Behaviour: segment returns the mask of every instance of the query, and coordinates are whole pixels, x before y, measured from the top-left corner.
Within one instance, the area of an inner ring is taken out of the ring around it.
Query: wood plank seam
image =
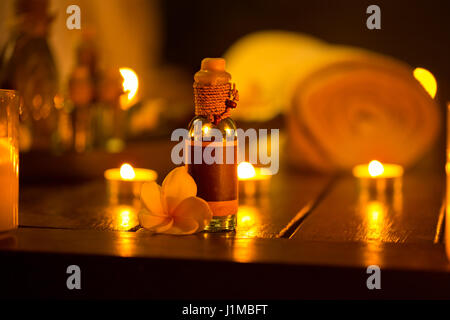
[[[444,243],[445,223],[446,204],[446,200],[444,196],[444,200],[442,201],[442,205],[440,209],[436,228],[435,237],[433,243],[436,244],[440,243]]]
[[[339,177],[339,175],[332,177],[331,179],[321,192],[316,199],[312,200],[295,215],[289,222],[279,233],[275,238],[291,238],[297,231],[308,216],[310,216],[313,211],[330,191],[335,184]]]

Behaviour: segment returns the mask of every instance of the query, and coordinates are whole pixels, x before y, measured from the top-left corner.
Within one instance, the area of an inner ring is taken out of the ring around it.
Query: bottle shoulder
[[[209,121],[207,117],[201,116],[195,116],[190,122],[188,126],[190,128],[194,126],[194,125],[207,126],[212,128],[216,128],[220,129],[223,128],[232,129],[236,130],[236,124],[234,120],[230,118],[229,117],[222,120],[217,124],[212,123],[214,122]]]
[[[212,123],[214,122],[209,121],[207,117],[201,116],[196,116],[190,121],[188,129],[192,137],[197,130],[201,130],[204,136],[211,135],[219,130],[223,137],[231,135],[236,135],[236,123],[229,117],[222,120],[217,124]],[[215,129],[217,130],[210,130]]]

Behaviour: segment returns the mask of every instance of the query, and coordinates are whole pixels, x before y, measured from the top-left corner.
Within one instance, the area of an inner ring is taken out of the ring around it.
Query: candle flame
[[[422,85],[429,95],[433,98],[436,96],[437,88],[437,82],[433,74],[429,71],[423,68],[416,68],[413,72],[413,74],[417,81]]]
[[[135,172],[133,168],[130,164],[126,163],[124,163],[120,168],[120,175],[122,179],[127,180],[131,180],[135,178]]]
[[[254,177],[255,177],[256,173],[255,169],[251,163],[247,162],[241,162],[238,166],[238,178],[241,179],[250,179]]]
[[[120,68],[119,70],[123,78],[124,79],[122,85],[123,87],[123,91],[127,94],[121,97],[121,105],[122,109],[128,109],[131,105],[131,103],[135,97],[137,93],[139,86],[139,81],[137,75],[134,70],[133,70],[129,68]]]
[[[382,163],[376,160],[374,160],[370,162],[368,166],[368,169],[370,176],[375,177],[380,175],[383,174],[384,170]]]

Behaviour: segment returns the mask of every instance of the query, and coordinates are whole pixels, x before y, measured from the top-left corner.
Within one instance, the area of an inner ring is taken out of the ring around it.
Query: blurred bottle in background
[[[127,111],[122,109],[120,105],[120,98],[124,93],[122,84],[123,79],[118,69],[108,69],[102,73],[98,83],[97,90],[98,100],[95,106],[95,112],[93,128],[94,132],[94,145],[98,148],[103,148],[110,152],[120,152],[125,146],[127,118]]]
[[[23,112],[21,116],[20,137],[20,145],[21,151],[36,150],[47,150],[52,149],[57,138],[57,112],[55,106],[55,100],[58,90],[58,76],[56,66],[47,39],[53,17],[48,12],[48,0],[16,0],[14,8],[15,18],[10,36],[0,54],[0,87],[7,89],[14,89],[19,91],[23,104]]]

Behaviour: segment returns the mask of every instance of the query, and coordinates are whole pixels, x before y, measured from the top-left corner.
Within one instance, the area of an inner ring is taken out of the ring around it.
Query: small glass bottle
[[[15,13],[13,27],[10,37],[3,48],[0,48],[0,88],[17,90],[20,94],[23,106],[20,117],[20,146],[21,152],[33,150],[49,151],[57,147],[57,129],[58,111],[55,106],[54,100],[58,93],[58,74],[56,64],[48,41],[48,37],[53,19],[49,11],[49,1],[27,0],[16,0],[14,5]]]
[[[237,106],[233,100],[237,100],[237,92],[230,83],[231,77],[225,70],[225,60],[218,58],[207,58],[202,61],[201,69],[194,77],[195,110],[196,115],[191,121],[189,125],[188,155],[190,161],[186,161],[188,171],[197,183],[197,196],[207,201],[213,213],[213,218],[205,230],[210,232],[231,231],[235,230],[237,221],[236,216],[238,208],[237,148],[237,141],[236,126],[234,122],[229,116],[229,109]],[[213,156],[209,159],[206,155]]]

